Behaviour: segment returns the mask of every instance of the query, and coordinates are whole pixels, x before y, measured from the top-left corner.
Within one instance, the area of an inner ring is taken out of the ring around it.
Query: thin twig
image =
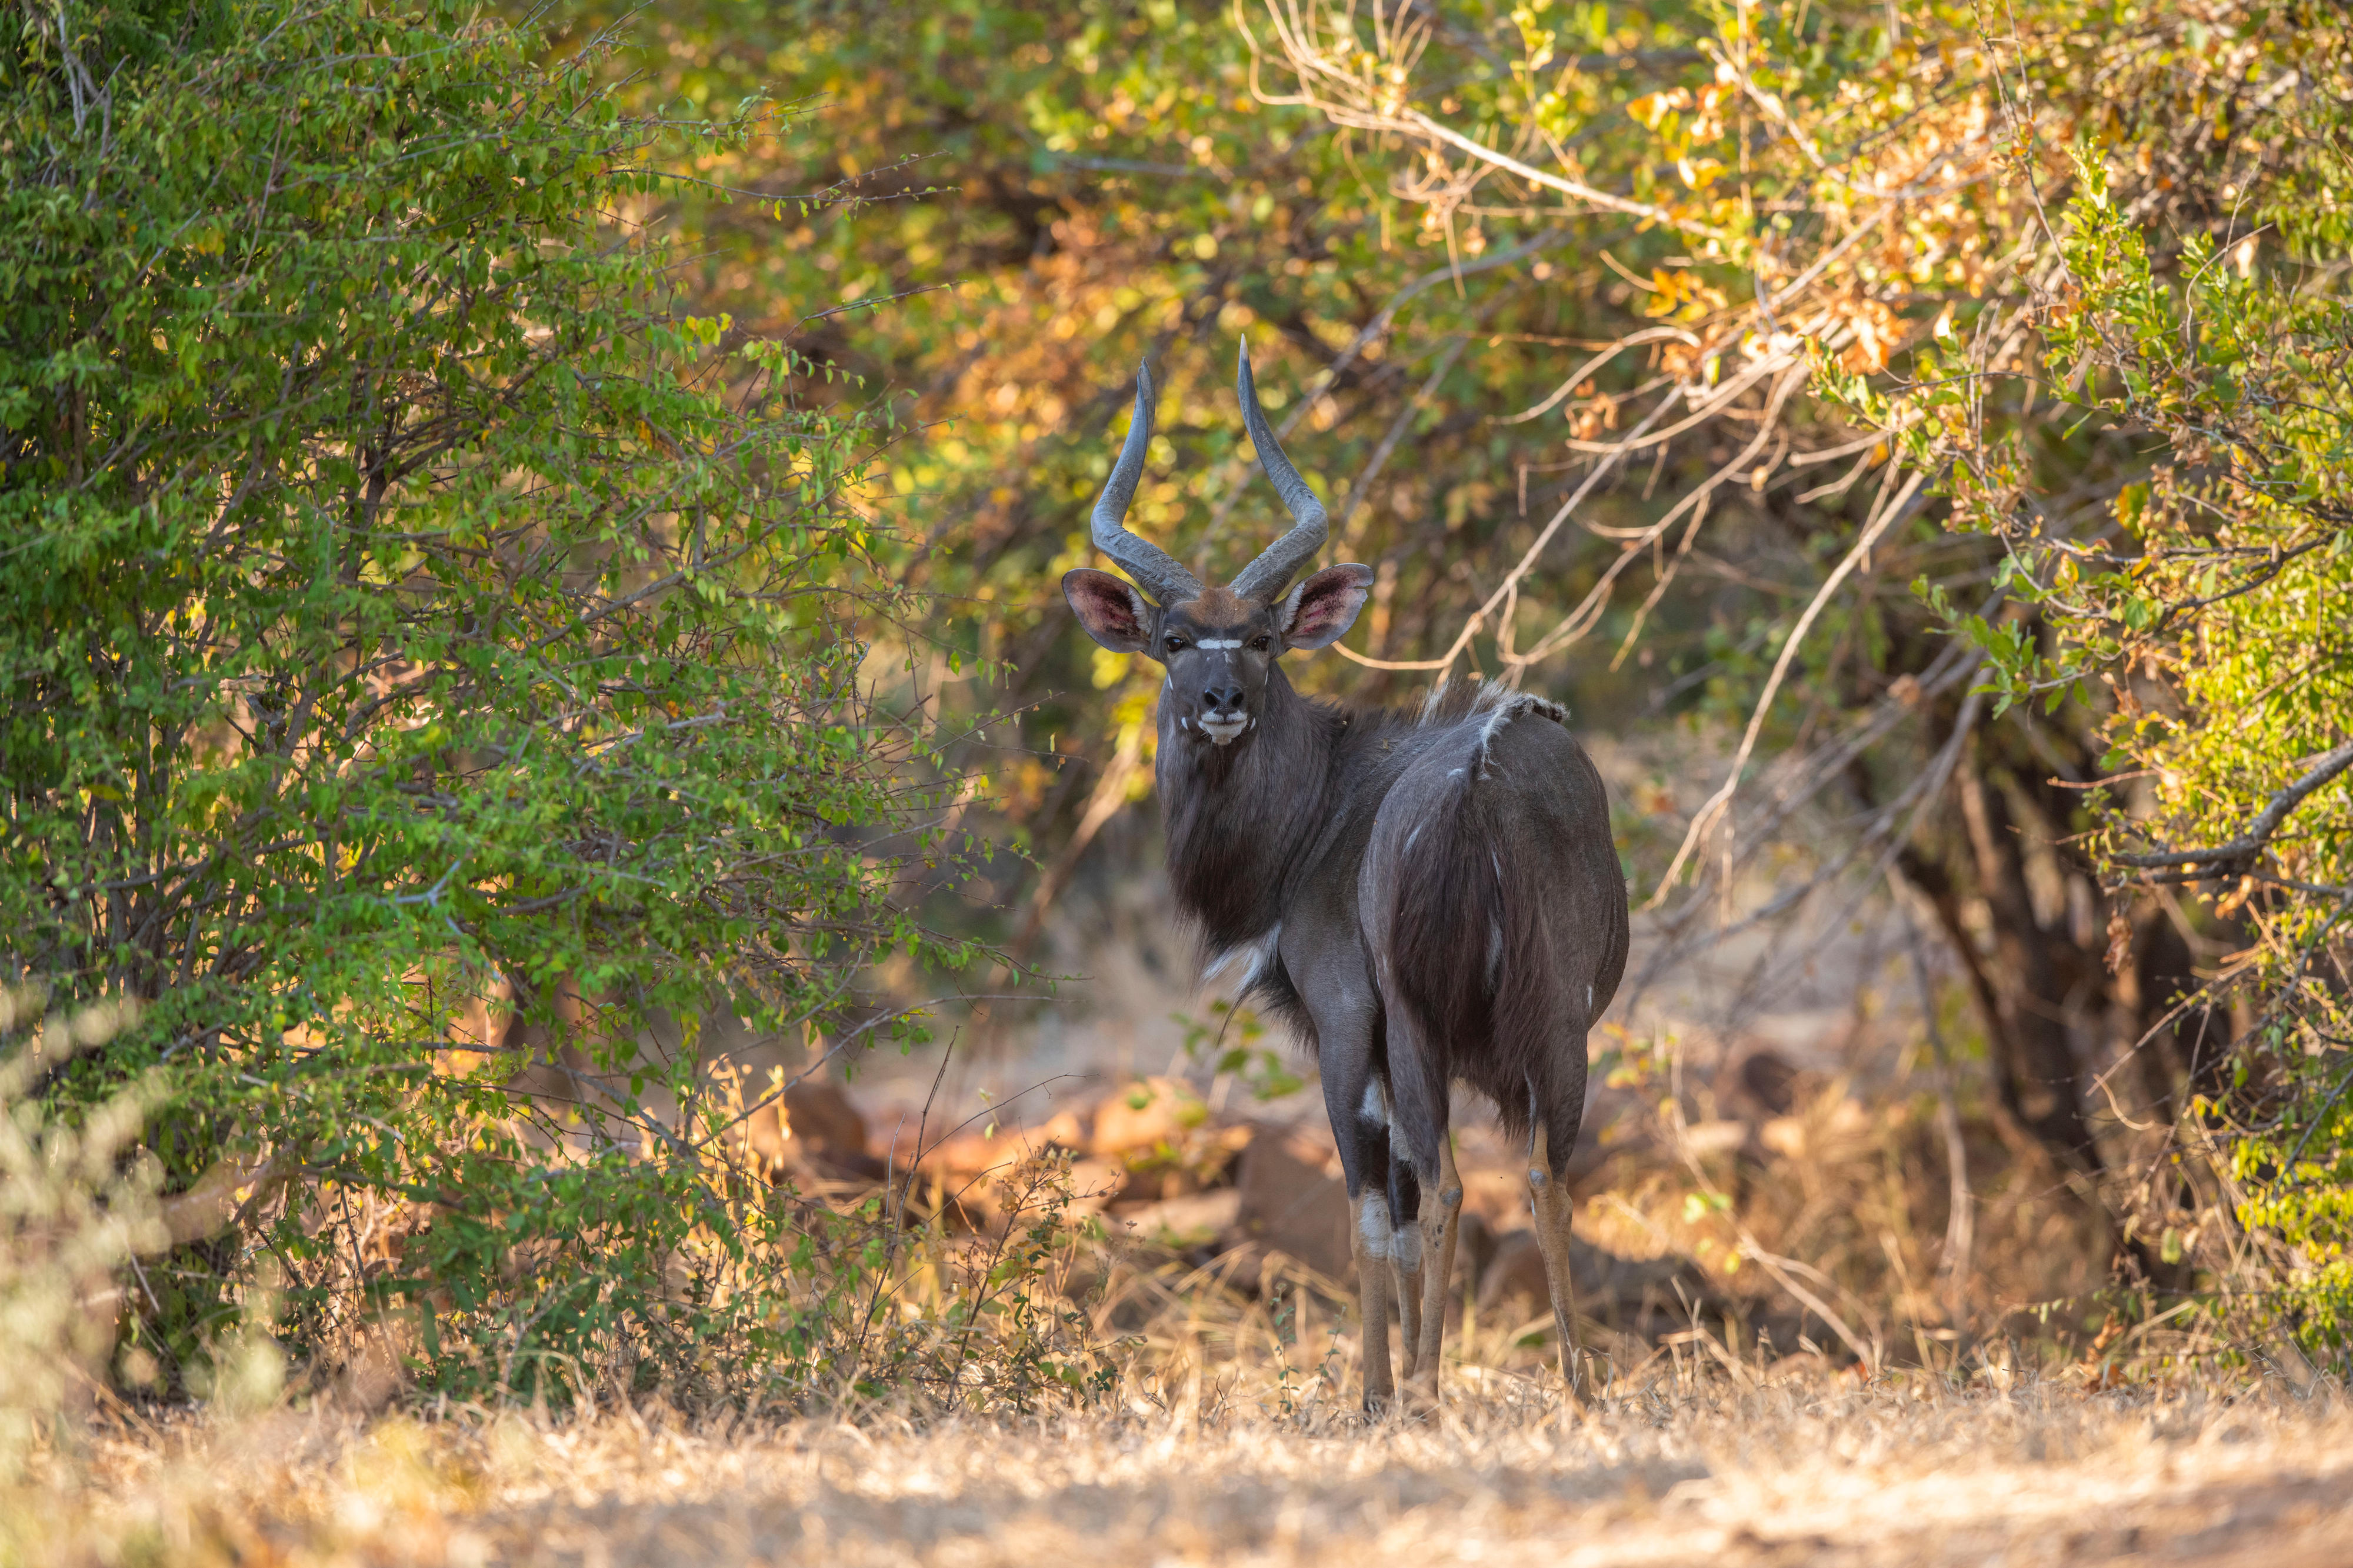
[[[1909,503],[1928,475],[1919,469],[1893,501],[1886,503],[1816,594],[1784,644],[1724,783],[1694,817],[1678,851],[1645,909],[1655,908],[1673,886],[1693,852],[1729,806],[1775,698],[1808,631],[1839,586],[1862,561],[1881,534],[1897,520],[1906,515]]]

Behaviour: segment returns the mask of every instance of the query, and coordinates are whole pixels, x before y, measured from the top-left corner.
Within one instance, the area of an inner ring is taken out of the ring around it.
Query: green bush
[[[288,1350],[320,1367],[385,1333],[429,1390],[567,1396],[590,1384],[730,1386],[797,1366],[797,1212],[729,1163],[744,1099],[718,1090],[691,1023],[716,996],[766,1027],[871,1038],[921,1028],[860,990],[879,957],[955,968],[976,953],[922,927],[893,891],[911,870],[953,876],[969,851],[941,822],[955,784],[860,684],[869,629],[909,605],[871,566],[855,492],[888,417],[796,395],[812,368],[786,346],[675,309],[673,247],[641,223],[681,169],[774,128],[758,102],[710,121],[625,116],[588,54],[549,61],[538,34],[468,6],[339,0],[140,0],[0,14],[0,983],[45,986],[60,1008],[137,1001],[137,1021],[93,1051],[39,1063],[26,1089],[67,1127],[139,1083],[177,1247],[150,1264],[122,1334],[174,1389],[202,1391],[210,1356],[264,1285]],[[640,1043],[662,1015],[691,1020],[675,1051]]]
[[[2046,627],[1962,616],[1940,592],[1930,596],[1988,652],[1998,700],[2054,709],[2073,697],[2104,713],[2104,781],[2086,796],[2096,826],[2087,844],[2114,891],[2180,889],[2197,897],[2233,948],[2199,999],[2240,1003],[2242,1020],[2214,1070],[2196,1079],[2177,1142],[2187,1154],[2219,1147],[2226,1207],[2243,1229],[2227,1298],[2340,1365],[2353,1338],[2353,1025],[2346,982],[2353,930],[2353,397],[2345,353],[2353,327],[2342,262],[2353,231],[2334,195],[2344,179],[2345,98],[2337,89],[2287,95],[2273,110],[2280,155],[2234,169],[2232,216],[2221,235],[2191,233],[2167,244],[2111,197],[2108,153],[2079,147],[2077,194],[2055,217],[2063,279],[2039,318],[2064,417],[2131,436],[2150,459],[2140,469],[2093,476],[2084,490],[2113,499],[2087,527],[2045,503],[2053,485],[2015,420],[1994,417],[1968,353],[1922,351],[1906,401],[1932,413],[1910,436],[1923,462],[1950,462],[1957,522],[2000,539],[2006,551],[1999,579]],[[2286,28],[2247,26],[2250,58],[2342,86],[2353,36],[2341,23]],[[2121,916],[2110,967],[2127,958]]]

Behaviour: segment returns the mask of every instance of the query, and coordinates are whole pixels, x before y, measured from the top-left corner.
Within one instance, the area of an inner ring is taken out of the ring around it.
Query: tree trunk
[[[1989,786],[1979,754],[1981,739],[1971,741],[1953,780],[1966,834],[1937,836],[1936,843],[1905,846],[1901,868],[1927,896],[1950,948],[1959,958],[1987,1037],[1997,1095],[2011,1120],[2064,1167],[2090,1177],[2101,1173],[2104,1161],[2084,1112],[2084,1075],[2067,1026],[2070,1008],[2105,998],[2084,996],[2086,979],[2106,982],[2096,955],[2083,952],[2062,910],[2054,921],[2039,919],[2028,880],[2026,843],[2000,790]],[[1984,900],[1989,916],[1992,952],[1983,952],[1964,914],[1965,898],[1970,890]]]

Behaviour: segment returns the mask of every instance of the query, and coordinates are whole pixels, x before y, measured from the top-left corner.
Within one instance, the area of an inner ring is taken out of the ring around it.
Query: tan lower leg
[[[1451,1286],[1463,1194],[1449,1136],[1440,1142],[1440,1169],[1435,1189],[1423,1191],[1419,1221],[1423,1258],[1419,1344],[1409,1377],[1417,1376],[1430,1393],[1436,1394],[1444,1331],[1446,1301]]]
[[[1409,1384],[1417,1380],[1421,1345],[1422,1298],[1425,1254],[1418,1215],[1394,1215],[1390,1253],[1393,1279],[1397,1291],[1402,1381]],[[1427,1195],[1419,1197],[1421,1207],[1428,1207]]]
[[[1392,1279],[1397,1294],[1401,1381],[1409,1384],[1418,1378],[1421,1335],[1423,1273],[1419,1227],[1410,1224],[1398,1226],[1393,1239],[1399,1251],[1392,1258]]]
[[[1395,1392],[1388,1350],[1388,1328],[1393,1285],[1386,1196],[1369,1191],[1351,1200],[1352,1247],[1356,1267],[1362,1328],[1362,1352],[1365,1406],[1368,1410],[1383,1409],[1391,1402]]]
[[[1575,1329],[1575,1295],[1570,1269],[1571,1203],[1568,1194],[1552,1173],[1547,1154],[1546,1129],[1539,1123],[1533,1141],[1528,1173],[1535,1229],[1545,1266],[1548,1294],[1553,1307],[1559,1344],[1562,1374],[1572,1400],[1578,1396],[1578,1374],[1581,1357]]]

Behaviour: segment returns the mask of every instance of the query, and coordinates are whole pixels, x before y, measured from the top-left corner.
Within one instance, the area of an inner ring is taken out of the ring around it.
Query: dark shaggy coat
[[[1448,1085],[1461,1080],[1493,1100],[1507,1128],[1524,1137],[1540,1116],[1556,1173],[1574,1150],[1584,1100],[1587,1031],[1615,994],[1628,952],[1628,905],[1600,778],[1554,704],[1487,684],[1444,686],[1417,712],[1358,710],[1303,699],[1272,670],[1262,713],[1247,742],[1219,749],[1186,742],[1164,711],[1157,772],[1172,883],[1182,910],[1198,926],[1211,975],[1245,963],[1241,990],[1286,1019],[1316,1053],[1353,1196],[1366,1182],[1389,1189],[1399,1215],[1416,1212],[1388,1158],[1392,1143],[1424,1183],[1432,1178],[1448,1121]]]

